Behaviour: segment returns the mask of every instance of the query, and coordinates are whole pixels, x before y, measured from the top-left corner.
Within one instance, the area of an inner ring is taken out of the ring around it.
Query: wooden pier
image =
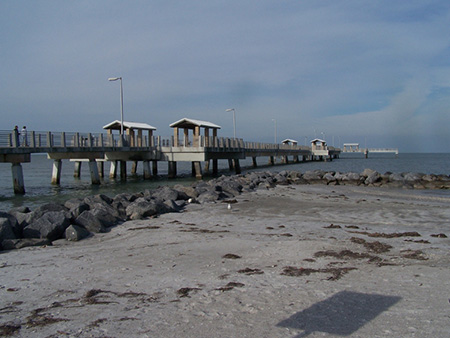
[[[172,178],[177,176],[177,162],[187,161],[192,163],[192,175],[198,178],[202,178],[204,170],[214,175],[218,174],[218,160],[228,160],[230,170],[240,173],[240,160],[251,157],[253,161],[253,166],[257,167],[257,157],[268,157],[271,165],[275,164],[275,158],[282,158],[281,163],[320,160],[330,160],[339,157],[340,149],[327,146],[325,142],[311,141],[311,147],[294,144],[272,144],[252,142],[245,142],[241,139],[218,137],[217,131],[220,127],[207,122],[189,119],[183,119],[171,125],[174,129],[174,136],[167,138],[152,135],[154,129],[142,128],[137,131],[130,128],[126,135],[84,133],[54,132],[42,132],[28,131],[26,139],[21,145],[17,131],[0,131],[0,162],[11,163],[14,193],[25,194],[25,185],[21,163],[31,162],[31,153],[46,153],[48,158],[54,161],[51,180],[52,184],[60,185],[62,160],[67,159],[75,163],[74,176],[79,176],[82,163],[89,163],[92,184],[100,184],[100,177],[104,176],[103,162],[107,161],[111,162],[109,177],[115,179],[119,168],[121,180],[127,177],[127,162],[132,162],[132,172],[136,172],[137,162],[143,162],[144,178],[148,179],[157,174],[157,162],[162,161],[168,162],[168,177]],[[142,130],[148,130],[148,135],[144,136]],[[180,140],[180,130],[184,131]],[[199,133],[204,128],[204,134]]]
[[[392,153],[398,156],[399,150],[398,152],[398,148],[360,148],[359,144],[357,143],[344,143],[343,146],[342,153],[360,153],[364,154],[365,158],[368,158],[370,152],[371,153]]]

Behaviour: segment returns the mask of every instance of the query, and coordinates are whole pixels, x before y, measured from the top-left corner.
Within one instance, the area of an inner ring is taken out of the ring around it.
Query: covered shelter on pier
[[[133,122],[129,122],[123,121],[123,128],[124,132],[127,137],[128,145],[133,147],[134,146],[140,147],[145,146],[152,146],[153,135],[153,131],[158,129],[146,123]],[[121,130],[121,121],[116,120],[102,127],[109,133],[107,134],[111,135],[113,130]],[[143,134],[143,131],[148,131],[147,140]]]
[[[327,150],[327,145],[326,141],[321,139],[316,138],[310,141],[311,145],[312,151],[317,150]]]
[[[284,140],[280,143],[287,145],[297,145],[298,143],[298,141],[291,139],[286,139]]]
[[[174,142],[173,146],[183,146],[185,147],[190,146],[197,147],[201,146],[200,140],[201,136],[201,128],[205,129],[204,130],[205,142],[205,146],[209,146],[209,137],[217,138],[217,130],[222,128],[220,126],[210,122],[187,118],[183,118],[169,125],[171,126],[169,127],[174,128]],[[180,128],[184,130],[184,137],[183,142],[179,143],[179,132]],[[189,130],[193,131],[192,143],[190,142],[189,137]],[[210,130],[212,130],[212,135],[210,135]]]

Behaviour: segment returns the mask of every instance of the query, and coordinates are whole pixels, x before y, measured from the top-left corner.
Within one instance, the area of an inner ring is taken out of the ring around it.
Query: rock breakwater
[[[244,175],[224,176],[207,181],[198,181],[189,186],[178,185],[172,188],[165,186],[156,189],[130,194],[126,193],[117,195],[112,198],[102,194],[67,201],[63,204],[46,204],[34,210],[24,207],[16,208],[7,212],[0,212],[0,250],[9,250],[32,246],[50,245],[53,241],[64,238],[70,241],[77,241],[97,233],[106,232],[112,227],[127,221],[152,217],[165,213],[182,211],[187,203],[213,203],[219,201],[231,201],[241,193],[273,188],[277,185],[302,184],[351,185],[377,186],[414,189],[450,189],[450,179],[449,175],[440,175],[413,173],[386,173],[382,174],[367,168],[361,173],[341,173],[332,171],[328,172],[316,170],[303,173],[295,171],[267,172],[251,172]]]

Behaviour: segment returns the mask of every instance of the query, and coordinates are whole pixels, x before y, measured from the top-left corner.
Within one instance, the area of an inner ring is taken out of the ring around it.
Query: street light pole
[[[236,125],[235,112],[235,108],[230,108],[232,109],[226,109],[226,113],[227,112],[233,111],[233,122],[234,134],[234,138],[236,138]]]
[[[121,111],[121,131],[120,133],[122,138],[123,136],[123,100],[123,92],[122,77],[115,77],[113,78],[108,78],[108,81],[115,81],[120,80],[120,93]]]
[[[272,120],[274,123],[274,143],[277,144],[277,123],[276,119],[272,119]]]

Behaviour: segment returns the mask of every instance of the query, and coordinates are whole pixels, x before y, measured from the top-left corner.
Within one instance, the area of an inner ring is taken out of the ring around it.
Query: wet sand
[[[59,239],[53,246],[28,248],[0,253],[0,335],[22,337],[340,337],[450,337],[450,238],[450,196],[422,191],[346,186],[303,185],[299,186],[278,186],[274,189],[242,194],[229,210],[227,203],[189,205],[183,213],[164,214],[157,218],[126,222],[105,233],[74,243]]]

